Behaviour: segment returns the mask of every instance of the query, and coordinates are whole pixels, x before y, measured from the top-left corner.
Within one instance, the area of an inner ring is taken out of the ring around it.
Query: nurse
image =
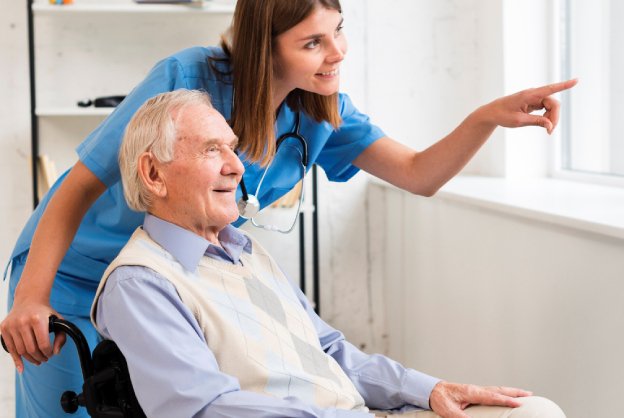
[[[347,51],[339,0],[238,0],[230,33],[220,47],[190,48],[160,61],[116,109],[77,149],[79,161],[57,181],[30,218],[16,245],[11,258],[9,312],[0,329],[17,368],[16,405],[18,417],[64,417],[59,404],[60,393],[69,388],[79,389],[82,382],[77,356],[72,348],[60,351],[66,336],[59,335],[50,343],[46,319],[52,314],[68,319],[80,327],[93,348],[99,339],[89,320],[89,310],[102,273],[143,220],[143,215],[130,210],[124,201],[117,158],[120,142],[127,123],[140,105],[157,94],[182,88],[204,90],[210,94],[214,107],[228,119],[239,138],[239,152],[246,169],[244,179],[248,191],[255,192],[268,162],[274,160],[257,196],[263,208],[292,188],[301,177],[301,155],[295,143],[276,152],[276,138],[293,130],[296,118],[300,116],[300,132],[306,139],[309,163],[319,164],[332,181],[346,181],[362,169],[412,193],[431,196],[466,164],[497,127],[541,126],[551,133],[559,119],[559,103],[549,96],[576,85],[574,80],[524,91],[498,99],[475,110],[450,134],[424,151],[416,152],[388,137],[355,107],[347,95],[339,93],[340,65]],[[532,115],[535,110],[544,110],[543,115]]]

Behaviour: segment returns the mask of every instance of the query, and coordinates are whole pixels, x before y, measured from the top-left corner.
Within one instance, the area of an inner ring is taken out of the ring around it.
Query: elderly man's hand
[[[442,418],[470,418],[463,410],[471,405],[489,405],[511,407],[517,407],[522,404],[515,398],[529,396],[533,393],[520,389],[505,387],[484,387],[473,385],[452,383],[441,381],[434,388],[430,396],[430,406],[432,410]]]

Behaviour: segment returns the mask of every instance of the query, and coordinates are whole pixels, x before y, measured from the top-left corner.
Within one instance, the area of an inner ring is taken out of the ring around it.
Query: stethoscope
[[[255,194],[248,194],[243,178],[241,177],[240,184],[242,195],[237,203],[239,215],[246,219],[250,219],[254,226],[263,229],[283,233],[288,233],[292,231],[301,212],[305,188],[305,179],[308,163],[308,155],[307,142],[304,137],[300,134],[300,112],[296,112],[294,130],[284,134],[279,137],[276,142],[276,156],[281,145],[286,139],[293,138],[300,142],[301,147],[301,151],[298,150],[301,157],[302,177],[302,187],[297,208],[296,214],[289,228],[282,229],[274,225],[266,224],[262,224],[255,220],[255,217],[260,210],[260,203],[257,197],[266,175],[274,161],[276,157],[273,157],[265,169],[256,189]]]

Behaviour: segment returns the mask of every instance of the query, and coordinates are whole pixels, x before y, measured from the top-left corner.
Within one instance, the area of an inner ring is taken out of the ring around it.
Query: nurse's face
[[[337,92],[339,87],[340,65],[343,60],[347,50],[347,42],[342,30],[343,19],[341,13],[336,10],[317,6],[309,16],[292,28],[276,37],[274,54],[276,87],[278,91],[287,93],[297,88],[322,95],[330,95]]]

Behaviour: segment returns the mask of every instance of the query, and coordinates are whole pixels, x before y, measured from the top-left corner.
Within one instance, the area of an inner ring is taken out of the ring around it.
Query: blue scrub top
[[[126,126],[137,109],[148,99],[158,94],[182,88],[203,90],[209,93],[213,105],[226,119],[230,118],[232,103],[232,86],[230,76],[215,73],[208,62],[208,57],[225,58],[222,48],[214,47],[193,47],[177,53],[157,63],[143,82],[136,87],[106,120],[101,123],[77,148],[79,158],[108,188],[87,212],[68,251],[59,268],[51,294],[51,305],[60,312],[88,316],[95,290],[105,269],[118,253],[136,228],[142,223],[144,214],[132,211],[125,202],[118,163],[118,153]],[[309,167],[315,163],[321,166],[331,181],[346,181],[359,171],[351,162],[370,144],[385,135],[380,129],[371,124],[368,117],[357,110],[347,95],[339,94],[339,108],[343,123],[337,131],[327,122],[318,123],[302,112],[300,132],[307,141],[309,156]],[[271,203],[289,191],[301,179],[301,158],[295,142],[285,140],[264,180],[259,198],[262,207]],[[35,228],[50,199],[66,176],[66,171],[42,200],[22,232],[12,254],[12,259],[28,251]],[[296,114],[287,106],[282,106],[276,121],[276,136],[293,131]],[[245,170],[244,179],[249,192],[254,194],[264,168],[243,160]],[[227,62],[217,62],[216,67],[224,73],[230,72]],[[16,286],[17,278],[12,277],[11,290]],[[245,220],[239,219],[234,225],[240,225]]]

